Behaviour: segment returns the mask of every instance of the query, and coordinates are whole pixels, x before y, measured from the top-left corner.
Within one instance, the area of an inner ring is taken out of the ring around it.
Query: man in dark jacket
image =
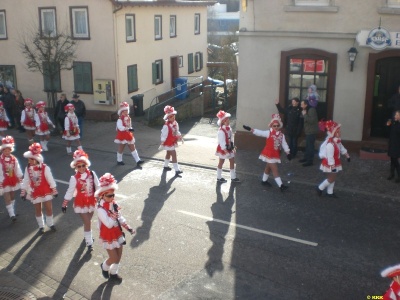
[[[64,129],[65,115],[66,115],[65,108],[66,105],[69,104],[69,100],[67,98],[65,93],[62,93],[60,96],[59,100],[57,102],[54,113],[54,119],[58,124],[60,127],[61,134],[63,134]]]
[[[285,118],[284,119],[285,133],[292,158],[296,156],[297,152],[298,138],[301,134],[302,126],[300,102],[299,98],[295,97],[291,100],[291,105],[284,109],[280,106],[278,98],[275,102],[277,108],[280,114],[284,114]]]
[[[10,93],[10,87],[6,86],[3,87],[4,92],[2,100],[3,102],[3,106],[10,121],[10,125],[11,124],[10,128],[14,128],[15,127],[14,112],[17,108],[16,107],[16,103],[14,95]]]
[[[317,113],[315,108],[310,106],[307,100],[301,100],[302,115],[306,140],[306,146],[304,158],[298,162],[302,162],[304,167],[311,166],[313,165],[314,154],[315,150],[315,144],[316,136],[319,131],[318,122],[318,118]]]
[[[80,138],[84,137],[83,136],[83,122],[86,115],[86,109],[85,105],[83,101],[79,99],[80,96],[76,94],[73,94],[71,103],[74,105],[75,109],[75,113],[78,119],[78,122],[80,130]]]

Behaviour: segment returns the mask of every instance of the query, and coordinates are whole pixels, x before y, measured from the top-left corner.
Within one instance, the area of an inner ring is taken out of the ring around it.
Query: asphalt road
[[[117,199],[123,208],[123,213],[137,232],[124,248],[120,274],[124,279],[123,284],[116,286],[107,285],[101,275],[99,266],[107,254],[95,244],[95,251],[88,256],[83,241],[83,231],[79,217],[69,208],[66,215],[62,214],[60,208],[71,172],[63,145],[52,145],[51,151],[46,154],[46,161],[51,167],[57,181],[60,196],[53,202],[55,221],[58,231],[54,233],[47,233],[40,238],[35,235],[37,228],[32,205],[27,202],[17,201],[19,217],[16,225],[10,223],[3,207],[0,216],[1,249],[14,257],[8,266],[18,269],[20,261],[45,274],[60,284],[56,291],[62,294],[66,286],[88,299],[365,299],[369,295],[380,295],[388,288],[389,281],[379,277],[377,266],[386,267],[387,263],[398,261],[400,221],[398,217],[400,203],[390,198],[342,191],[339,199],[331,200],[318,198],[305,183],[292,182],[288,191],[282,193],[275,187],[267,188],[260,185],[258,175],[239,173],[242,183],[217,185],[215,179],[215,170],[184,165],[182,178],[173,177],[174,172],[162,172],[162,162],[149,158],[140,170],[129,165],[115,166],[115,153],[98,149],[90,151],[93,169],[99,176],[110,171],[120,182]],[[94,237],[98,235],[97,218],[93,217]],[[17,152],[19,156],[27,146],[22,141]]]

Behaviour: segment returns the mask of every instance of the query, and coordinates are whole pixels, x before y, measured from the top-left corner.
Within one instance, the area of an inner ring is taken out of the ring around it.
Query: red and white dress
[[[230,127],[225,125],[223,125],[219,128],[217,137],[218,141],[218,144],[215,155],[219,157],[221,159],[230,159],[235,157],[235,153],[236,153],[235,149],[232,149],[227,151],[227,145],[231,145],[231,142],[233,142],[232,138],[233,134]]]
[[[334,169],[336,169],[336,173],[337,172],[342,170],[342,166],[341,162],[340,155],[344,155],[347,153],[347,149],[343,146],[340,139],[336,138],[327,138],[326,143],[326,154],[324,158],[322,158],[320,169],[324,172],[330,173]]]
[[[0,182],[2,185],[3,192],[8,192],[15,191],[20,189],[20,183],[23,177],[23,174],[18,161],[14,155],[5,156],[4,154],[0,154]]]
[[[392,282],[389,288],[383,296],[383,298],[381,299],[388,300],[400,300],[400,286],[396,281],[392,281]]]
[[[181,134],[179,130],[179,126],[178,122],[174,121],[172,122],[166,121],[161,131],[161,145],[163,146],[163,150],[172,151],[170,150],[175,150],[176,147],[178,147],[178,142],[181,138]]]
[[[76,174],[70,177],[69,186],[66,192],[64,199],[70,201],[74,197],[75,197],[73,206],[75,213],[89,213],[94,212],[96,205],[97,200],[94,195],[95,191],[99,186],[99,181],[97,176],[95,172],[88,169],[83,173],[76,172]]]
[[[35,133],[38,135],[48,135],[50,134],[49,125],[50,125],[53,127],[55,127],[48,115],[47,112],[43,111],[45,112],[39,112],[35,114],[35,121],[36,129]]]
[[[80,138],[80,131],[78,122],[78,118],[74,112],[70,113],[70,112],[65,116],[64,127],[65,129],[62,137],[66,140],[75,140]],[[69,133],[69,136],[66,134]]]
[[[99,225],[100,235],[99,240],[103,248],[111,250],[111,249],[120,248],[123,243],[125,242],[125,238],[121,229],[116,219],[111,218],[111,213],[115,212],[114,205],[115,201],[108,202],[101,200],[97,207],[97,213],[99,221]],[[118,220],[121,225],[126,223],[126,219],[120,214]]]
[[[4,108],[0,108],[0,131],[4,131],[8,129],[9,122],[10,122],[8,117],[6,113]]]
[[[117,134],[114,143],[121,144],[135,144],[135,139],[133,133],[129,130],[131,127],[131,119],[129,116],[125,116],[121,115],[119,119],[117,121],[116,128]]]
[[[52,200],[54,197],[51,189],[56,189],[56,183],[54,179],[50,169],[46,164],[42,163],[42,164],[31,166],[26,167],[21,189],[26,190],[27,193],[26,198],[34,204],[40,203]]]
[[[36,130],[35,118],[36,112],[35,114],[35,109],[30,107],[31,108],[26,108],[22,111],[21,116],[21,123],[23,127],[27,130]]]
[[[271,129],[264,131],[256,129],[253,130],[253,134],[257,136],[266,137],[266,143],[259,157],[259,159],[265,162],[270,163],[281,163],[280,154],[281,156],[281,150],[283,147],[284,152],[288,153],[290,151],[288,146],[284,135],[281,131],[277,131],[272,128]]]

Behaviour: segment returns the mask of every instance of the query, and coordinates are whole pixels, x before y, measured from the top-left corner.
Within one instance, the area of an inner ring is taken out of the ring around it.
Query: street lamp
[[[353,69],[354,63],[356,59],[358,52],[356,48],[355,47],[351,47],[348,51],[348,53],[350,64],[350,70],[352,73]]]

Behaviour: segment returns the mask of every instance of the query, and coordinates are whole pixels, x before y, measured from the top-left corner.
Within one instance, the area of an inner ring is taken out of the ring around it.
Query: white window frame
[[[4,10],[0,10],[0,39],[7,39],[7,34],[6,17],[6,11]]]
[[[176,25],[176,17],[177,19],[176,15],[170,15],[170,37],[175,37],[177,36],[176,31],[177,26]]]
[[[88,8],[86,7],[71,7],[71,24],[72,34],[73,38],[78,39],[89,39],[90,37],[89,23],[88,16]],[[85,19],[86,20],[83,20],[85,24],[84,25],[86,30],[87,31],[82,33],[78,33],[76,29],[76,13],[82,13],[83,11]]]
[[[400,1],[398,0],[387,0],[387,6],[389,7],[396,8],[400,8]]]
[[[294,0],[294,4],[297,6],[329,6],[331,5],[330,0]]]
[[[184,67],[183,60],[183,56],[179,56],[178,58],[178,62],[179,68],[180,68]]]
[[[200,13],[195,13],[194,18],[194,34],[200,34]]]
[[[126,41],[128,42],[132,42],[136,41],[135,24],[135,15],[133,14],[129,14],[125,16],[126,30]],[[128,35],[128,26],[130,27],[131,35]],[[131,22],[130,23],[130,24],[127,23]]]
[[[161,40],[162,38],[162,16],[160,15],[155,15],[154,18],[154,32],[155,40]]]
[[[41,28],[41,36],[44,37],[55,37],[57,33],[56,14],[56,9],[54,8],[39,8],[40,12]],[[49,36],[48,32],[48,28],[46,28],[46,24],[45,19],[46,21],[45,14],[52,13],[51,23],[53,23],[51,25],[53,29]]]
[[[195,64],[194,68],[196,72],[200,71],[202,69],[201,62],[201,54],[200,52],[196,52],[195,55],[194,59],[195,63]]]

